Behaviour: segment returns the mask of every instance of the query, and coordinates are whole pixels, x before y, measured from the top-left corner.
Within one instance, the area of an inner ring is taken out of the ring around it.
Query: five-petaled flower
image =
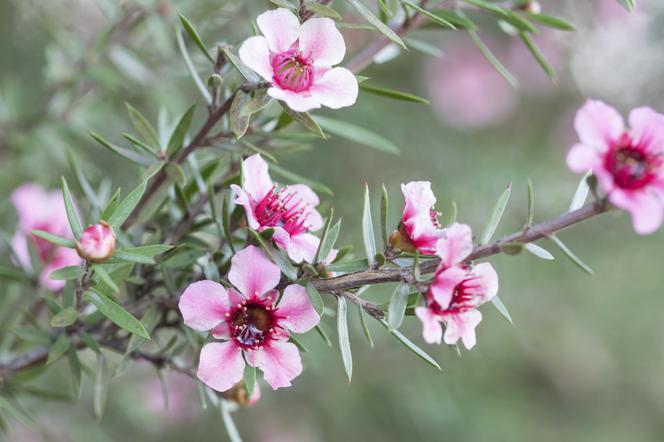
[[[664,219],[664,116],[647,107],[635,108],[629,115],[630,130],[625,129],[623,119],[616,110],[601,101],[589,100],[576,114],[575,127],[581,143],[574,145],[567,156],[567,165],[575,172],[584,172],[591,170],[596,177],[600,186],[612,204],[631,213],[634,230],[640,234],[649,234],[657,230]]]
[[[431,183],[427,181],[416,181],[400,185],[405,199],[405,204],[399,229],[391,235],[390,240],[392,247],[411,252],[418,251],[424,254],[435,254],[437,241],[442,237],[443,232],[437,218],[439,213],[434,210],[436,199],[431,189]]]
[[[304,287],[294,284],[286,287],[281,297],[275,288],[280,281],[280,269],[267,258],[260,249],[254,246],[249,246],[233,255],[228,278],[235,288],[226,289],[219,283],[207,280],[197,282],[189,285],[180,298],[179,307],[185,324],[196,330],[203,331],[211,330],[214,337],[225,341],[208,343],[201,350],[197,376],[206,384],[217,391],[226,391],[242,379],[246,361],[250,366],[259,368],[264,374],[265,381],[274,389],[290,386],[292,380],[301,373],[302,367],[299,352],[296,346],[288,341],[290,332],[305,333],[318,324],[320,318],[311,303]]]
[[[255,36],[248,39],[243,43],[239,51],[240,58],[246,65],[272,84],[267,93],[274,98],[283,101],[294,111],[303,112],[324,106],[336,109],[354,104],[358,94],[358,82],[349,70],[339,67],[331,67],[343,61],[346,49],[343,37],[330,18],[312,18],[301,24],[296,16],[286,8],[280,8],[265,12],[257,17],[257,25],[264,36]]]
[[[20,264],[26,269],[32,268],[27,238],[31,238],[37,251],[37,257],[44,267],[39,277],[40,284],[49,290],[58,291],[64,287],[65,281],[49,279],[50,272],[67,266],[78,265],[81,261],[75,250],[69,248],[57,246],[30,233],[34,230],[41,230],[57,236],[73,239],[68,220],[61,191],[46,192],[39,186],[35,184],[24,184],[14,190],[10,198],[18,214],[18,229],[12,239],[12,248]]]
[[[467,225],[454,224],[444,230],[444,236],[439,240],[437,253],[441,260],[426,294],[426,306],[417,307],[415,312],[423,325],[423,336],[426,342],[440,344],[442,339],[446,344],[455,345],[460,338],[467,349],[471,349],[476,343],[475,327],[481,322],[482,316],[478,308],[497,294],[498,288],[498,276],[490,263],[482,263],[472,266],[463,262],[473,250],[471,229]],[[444,337],[441,323],[445,325]]]
[[[231,186],[236,196],[235,202],[243,206],[245,210],[249,228],[260,231],[273,227],[274,232],[272,237],[276,244],[285,250],[293,261],[299,263],[303,261],[312,262],[319,244],[319,238],[308,232],[319,230],[324,224],[321,216],[315,208],[319,203],[319,199],[312,189],[303,184],[288,185],[278,191],[268,172],[268,165],[258,153],[243,160],[242,173],[242,187],[235,185]],[[330,261],[337,254],[334,249],[329,257],[323,257],[324,262]]]
[[[115,234],[112,228],[108,223],[102,221],[98,224],[91,225],[86,228],[77,244],[77,253],[84,259],[101,264],[111,258],[114,252],[116,239]]]

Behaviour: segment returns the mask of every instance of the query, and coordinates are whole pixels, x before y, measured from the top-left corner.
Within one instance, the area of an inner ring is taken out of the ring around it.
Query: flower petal
[[[472,273],[477,279],[474,281],[481,287],[473,291],[473,295],[477,297],[473,301],[476,305],[480,305],[488,301],[498,293],[499,285],[499,278],[493,266],[489,263],[484,262],[473,266]]]
[[[40,274],[39,281],[42,286],[52,291],[59,291],[64,287],[65,281],[49,279],[50,273],[61,268],[69,266],[80,265],[82,261],[75,250],[73,249],[62,247],[57,247],[50,262],[47,263]]]
[[[632,217],[632,222],[634,230],[641,235],[651,234],[658,230],[664,220],[664,203],[654,192],[650,192],[646,189],[632,192],[616,189],[608,195],[611,203],[620,208],[629,211]]]
[[[337,67],[329,70],[322,75],[319,79],[315,78],[310,90],[312,97],[323,105],[333,109],[336,109],[353,105],[357,99],[359,88],[356,78],[348,69]]]
[[[472,236],[472,230],[468,225],[456,223],[443,230],[443,237],[436,243],[436,254],[441,258],[441,262],[447,267],[455,265],[461,262],[469,256],[473,249]]]
[[[429,344],[440,344],[442,340],[443,330],[437,316],[428,308],[420,306],[415,308],[415,314],[421,322],[423,327],[423,339]]]
[[[319,323],[320,317],[313,307],[305,288],[297,284],[293,284],[286,287],[277,308],[277,315],[284,318],[278,322],[295,333],[304,333],[310,330]]]
[[[239,205],[243,206],[246,215],[247,221],[248,226],[252,229],[257,230],[260,228],[260,224],[257,220],[254,211],[254,204],[252,204],[251,198],[249,194],[236,184],[231,184],[231,188],[236,197],[235,198],[234,202]]]
[[[214,328],[226,320],[225,314],[229,311],[231,306],[229,297],[225,288],[220,284],[216,282],[208,280],[204,280],[190,284],[185,290],[181,296],[178,305],[185,324],[194,329],[200,331],[206,331]]]
[[[649,151],[657,153],[664,153],[664,115],[661,114],[648,107],[642,107],[632,110],[629,116],[629,122],[631,129],[633,139],[637,144],[642,145]]]
[[[624,123],[622,118],[618,112],[613,108],[602,102],[597,100],[588,100],[582,108],[577,112],[575,120],[575,129],[582,143],[594,147],[603,151],[614,141],[618,139],[624,130]]]
[[[284,90],[277,87],[270,87],[267,92],[270,96],[278,100],[285,102],[288,107],[294,111],[299,112],[305,112],[322,107],[321,106],[319,100],[305,92],[297,93],[288,90]]]
[[[261,32],[265,37],[269,48],[271,52],[276,53],[285,52],[295,43],[298,38],[300,30],[300,24],[298,19],[292,12],[285,8],[278,8],[278,9],[266,11],[257,17],[257,24]]]
[[[302,365],[298,349],[294,344],[286,342],[282,342],[276,341],[252,353],[252,361],[264,374],[265,381],[274,389],[291,386],[291,381],[302,372]]]
[[[436,302],[444,309],[448,307],[452,299],[455,288],[467,275],[467,271],[463,268],[459,266],[454,266],[440,271],[441,266],[434,277],[430,286],[430,292]]]
[[[277,243],[286,251],[290,259],[297,263],[305,262],[312,263],[313,261],[320,242],[319,238],[314,235],[309,233],[305,233],[294,235],[290,235],[281,229],[276,228],[273,237]]]
[[[279,282],[281,272],[278,266],[272,263],[259,248],[253,246],[249,246],[235,253],[231,261],[231,267],[228,276],[229,281],[246,297],[256,296],[260,297],[275,287]]]
[[[337,28],[333,20],[329,18],[313,18],[308,20],[301,25],[299,37],[299,46],[302,53],[306,56],[311,58],[315,66],[332,66],[341,62],[345,55],[346,48],[343,36]]]
[[[601,167],[602,163],[602,153],[594,147],[579,143],[572,147],[567,155],[566,161],[569,169],[577,173],[583,173],[589,170],[595,170]]]
[[[239,56],[243,63],[260,75],[267,81],[272,82],[273,78],[273,69],[270,63],[270,55],[266,39],[261,36],[254,36],[245,40],[239,50]]]
[[[208,343],[201,349],[199,365],[197,373],[198,378],[207,385],[217,391],[227,391],[243,378],[245,364],[240,349],[234,341],[229,341],[222,343]]]
[[[473,309],[458,314],[448,315],[445,319],[446,329],[444,335],[444,342],[449,345],[455,345],[461,338],[465,347],[469,350],[475,346],[476,340],[475,328],[482,321],[482,315],[479,310]]]
[[[403,218],[405,219],[422,212],[428,215],[431,209],[436,203],[436,198],[431,188],[431,183],[427,181],[413,181],[406,184],[401,184],[401,190],[405,200],[405,204],[403,214]]]
[[[261,201],[273,188],[274,184],[269,174],[269,167],[266,161],[262,158],[260,154],[255,154],[243,160],[242,165],[242,187],[250,196],[257,203]]]

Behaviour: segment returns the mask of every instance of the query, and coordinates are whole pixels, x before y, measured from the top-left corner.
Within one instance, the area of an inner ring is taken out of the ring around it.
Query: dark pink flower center
[[[606,169],[612,174],[615,184],[621,188],[632,190],[641,188],[649,184],[657,175],[657,170],[662,166],[662,157],[649,152],[643,144],[635,144],[628,133],[624,133],[611,149],[607,153],[604,160]]]
[[[274,55],[271,62],[273,70],[274,80],[280,88],[296,92],[301,92],[309,89],[313,81],[313,67],[310,59],[305,57],[296,49],[289,49],[291,50]]]
[[[230,313],[230,329],[232,337],[242,348],[249,349],[255,349],[260,347],[267,342],[272,339],[276,328],[278,328],[277,319],[273,308],[258,301],[252,301],[242,304],[238,304]]]
[[[477,291],[482,289],[482,286],[479,282],[479,278],[475,276],[469,276],[456,286],[450,303],[445,309],[437,303],[431,294],[428,295],[428,307],[434,311],[434,313],[441,315],[450,314],[457,314],[478,307],[476,300],[477,296]]]
[[[307,205],[300,200],[294,192],[288,192],[285,188],[278,192],[273,187],[263,199],[257,205],[254,210],[255,216],[259,224],[263,227],[281,227],[291,235],[295,235],[307,232],[309,228],[307,222],[309,213]]]
[[[439,229],[443,228],[442,227],[438,219],[440,212],[434,211],[436,210],[432,207],[430,210],[430,214],[432,225],[433,223],[434,228]]]

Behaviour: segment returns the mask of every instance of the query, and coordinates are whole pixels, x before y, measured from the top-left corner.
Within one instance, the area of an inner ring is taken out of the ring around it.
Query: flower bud
[[[253,394],[249,397],[244,379],[236,384],[230,389],[224,393],[224,398],[227,400],[237,403],[237,404],[245,407],[254,405],[260,400],[261,396],[261,392],[258,383],[255,384]]]
[[[99,224],[91,225],[86,228],[77,244],[77,252],[83,259],[97,263],[103,263],[112,257],[115,249],[115,235],[111,226],[102,220]]]
[[[405,232],[402,224],[399,229],[394,231],[389,237],[388,241],[392,249],[396,251],[409,252],[414,253],[417,249],[408,236],[407,232]]]

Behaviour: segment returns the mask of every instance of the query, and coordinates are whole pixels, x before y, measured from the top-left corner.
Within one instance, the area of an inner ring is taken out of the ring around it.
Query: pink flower
[[[567,156],[568,167],[575,172],[584,172],[591,170],[596,177],[600,186],[612,204],[631,213],[634,230],[640,234],[650,234],[658,229],[664,219],[664,116],[647,107],[636,108],[630,112],[629,119],[630,129],[625,128],[622,118],[615,109],[600,101],[589,100],[576,114],[575,127],[581,143],[574,145]]]
[[[32,230],[42,230],[55,235],[73,239],[69,225],[62,195],[60,191],[46,192],[39,186],[35,184],[25,184],[14,190],[10,198],[18,214],[18,228],[12,240],[12,246],[21,265],[26,269],[31,267],[30,256],[28,248],[28,238],[32,239],[36,249],[38,258],[45,266],[40,276],[40,283],[45,287],[54,291],[64,288],[64,281],[50,280],[48,276],[52,271],[67,266],[80,264],[80,259],[75,250],[57,246],[31,234]]]
[[[321,319],[312,306],[304,287],[294,284],[286,287],[278,303],[279,293],[275,288],[280,281],[280,270],[257,247],[249,246],[233,255],[228,278],[235,288],[225,289],[221,284],[206,280],[190,284],[180,298],[179,307],[186,325],[196,330],[205,331],[211,330],[213,337],[226,341],[208,343],[201,349],[198,378],[215,390],[226,391],[239,382],[243,377],[245,362],[261,370],[267,383],[274,389],[290,386],[292,380],[301,373],[302,367],[299,352],[295,345],[288,342],[289,332],[302,333],[310,331]]]
[[[436,199],[431,189],[431,183],[427,181],[416,181],[401,185],[401,189],[405,199],[405,204],[402,216],[402,220],[399,231],[394,233],[390,239],[392,246],[406,251],[418,251],[424,254],[435,254],[437,241],[442,237],[443,231],[437,219],[439,213],[434,210]]]
[[[254,230],[261,231],[267,228],[274,228],[273,240],[286,251],[291,259],[298,263],[303,261],[312,262],[319,244],[319,238],[308,232],[319,230],[324,224],[321,216],[315,208],[319,203],[318,197],[307,185],[299,184],[286,186],[278,191],[268,172],[268,165],[258,153],[243,160],[242,173],[243,178],[242,187],[235,185],[231,186],[236,196],[235,202],[243,206],[245,210],[249,227]],[[325,261],[333,259],[337,251],[333,251],[330,257],[326,257]]]
[[[423,325],[423,336],[426,342],[440,344],[442,339],[447,345],[455,345],[460,338],[468,350],[476,344],[475,328],[481,322],[482,316],[478,308],[498,293],[498,276],[490,263],[481,263],[471,267],[463,262],[473,250],[472,233],[468,225],[454,224],[445,230],[444,237],[439,240],[437,254],[442,259],[426,294],[426,307],[417,307],[415,312]],[[441,323],[445,325],[444,337]]]
[[[349,70],[339,67],[331,68],[343,60],[346,48],[343,37],[336,27],[333,20],[326,18],[312,18],[301,24],[296,16],[287,9],[281,8],[265,12],[257,17],[258,27],[263,35],[249,38],[242,45],[239,51],[240,58],[249,67],[273,85],[268,90],[268,94],[274,98],[285,102],[294,111],[303,112],[325,106],[336,109],[354,104],[358,94],[358,82]]]
[[[102,220],[100,224],[91,225],[86,228],[77,244],[77,249],[79,256],[86,260],[98,263],[103,263],[112,257],[115,249],[115,242],[116,238],[112,227]]]

